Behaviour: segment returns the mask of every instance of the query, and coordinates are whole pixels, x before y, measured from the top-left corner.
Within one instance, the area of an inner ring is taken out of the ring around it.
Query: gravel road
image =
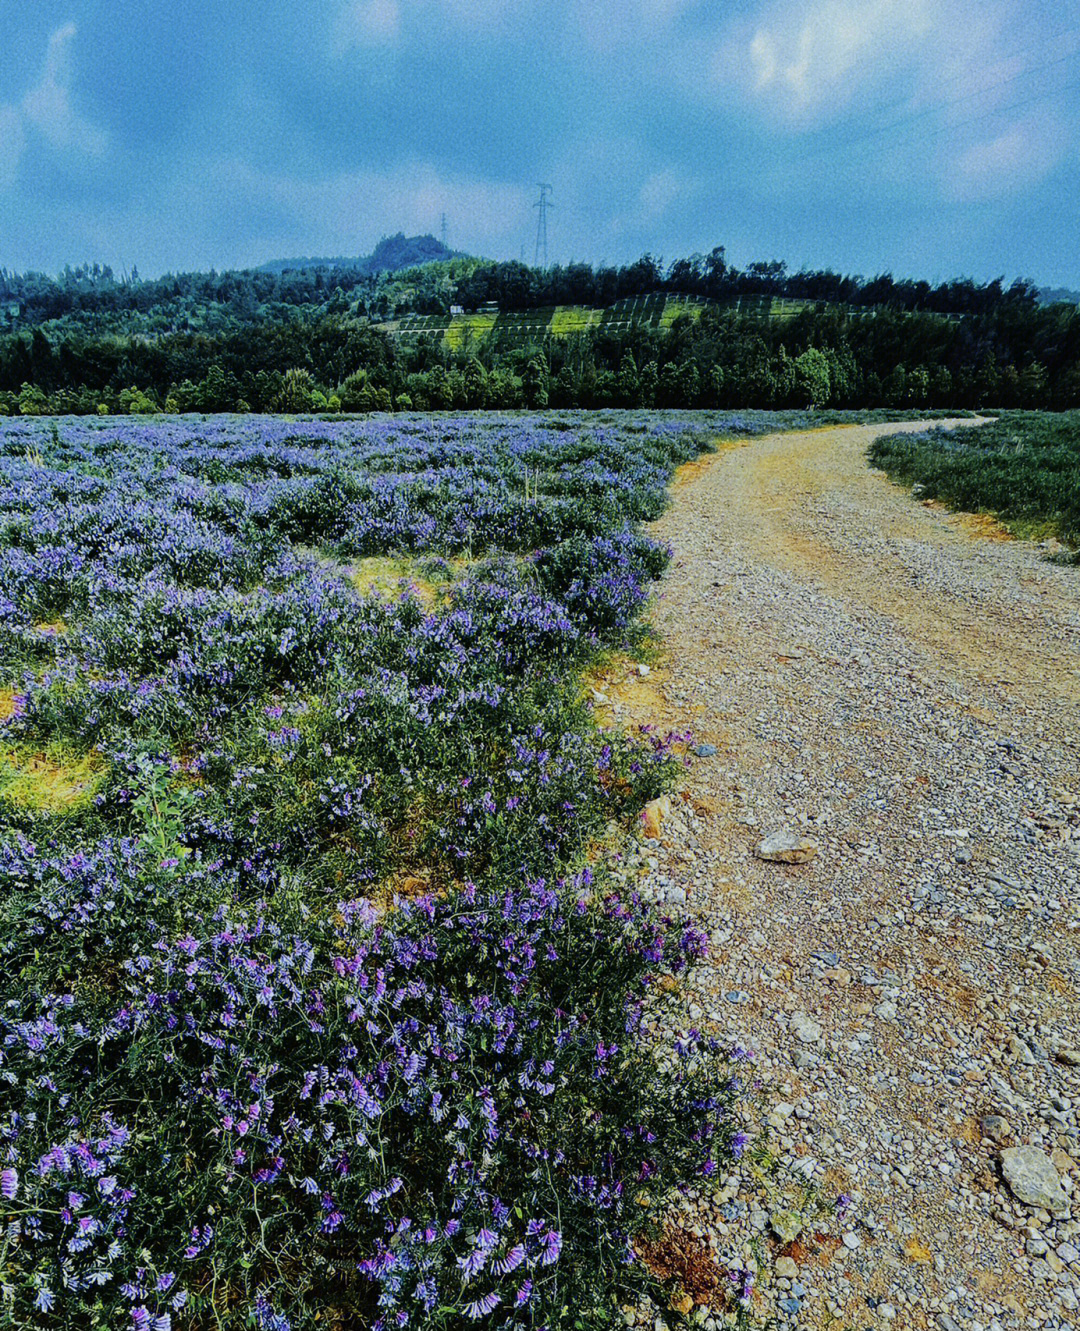
[[[668,658],[646,678],[627,664],[599,681],[600,704],[619,723],[656,722],[695,734],[686,785],[654,838],[643,839],[623,869],[657,899],[689,905],[712,935],[711,961],[698,971],[686,1019],[757,1051],[775,1160],[728,1178],[719,1192],[691,1199],[689,1220],[729,1265],[742,1260],[757,1268],[756,1315],[793,1327],[939,1327],[947,1331],[1080,1327],[1080,869],[1080,573],[983,523],[922,504],[866,464],[871,439],[914,424],[832,429],[766,437],[689,464],[675,480],[673,505],[652,530],[676,549],[653,616]],[[820,849],[807,865],[765,863],[754,855],[761,837],[782,828],[812,838]],[[1014,1177],[1012,1191],[1002,1170],[1026,1165],[1029,1178]],[[703,1306],[694,1315],[708,1326],[724,1322]]]

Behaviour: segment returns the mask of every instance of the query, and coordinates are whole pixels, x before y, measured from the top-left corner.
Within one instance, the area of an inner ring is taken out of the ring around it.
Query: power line
[[[1074,88],[1080,86],[1080,82],[1074,80],[1057,87],[1047,88],[1004,106],[994,108],[969,118],[950,122],[927,132],[924,138],[934,138],[948,132],[975,124],[994,117],[1007,114],[1012,111],[1045,99],[1056,94],[1070,91]]]
[[[920,138],[920,143],[992,118],[1005,115],[1013,111],[1055,95],[1067,92],[1080,85],[1075,80],[1047,88],[1002,106],[995,107],[971,117],[952,121],[928,130]],[[896,130],[905,130],[917,120],[923,118],[924,112],[905,121],[899,121],[879,129],[852,143],[838,146],[834,145],[801,155],[800,162],[806,163],[826,157],[833,161],[846,157],[865,155],[866,151],[877,152],[881,151],[880,138]],[[935,111],[946,109],[951,105],[958,105],[969,99],[959,99],[959,101],[931,109]]]
[[[1049,69],[1076,57],[1080,51],[1074,50],[1053,59],[1020,71],[1006,78],[973,90],[960,97],[933,104],[917,112],[881,126],[875,127],[867,136],[868,138],[900,128],[932,115],[966,103],[990,92],[1006,86],[1029,75]]]
[[[540,198],[534,206],[539,210],[534,263],[534,267],[540,267],[541,250],[543,254],[543,269],[548,268],[547,210],[554,206],[547,197],[554,190],[550,184],[539,184]]]
[[[1039,39],[1013,50],[1009,56],[994,63],[1003,64],[1005,58],[1025,59],[1053,42],[1055,49],[1059,49],[1062,43],[1080,35],[1080,28],[1075,27]],[[999,84],[992,84],[956,99],[955,102],[962,102],[969,96],[975,96],[1021,77],[1026,73],[1035,73],[1046,65],[1037,64],[1005,79]],[[879,110],[884,113],[900,110],[910,105],[910,96],[882,105]],[[970,76],[966,73],[946,76],[945,81],[946,85],[969,84]],[[936,106],[953,105],[954,101],[939,103]]]

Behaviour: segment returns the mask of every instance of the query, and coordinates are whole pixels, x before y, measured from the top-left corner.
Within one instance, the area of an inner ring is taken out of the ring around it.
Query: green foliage
[[[315,389],[314,381],[308,369],[294,367],[288,370],[284,377],[280,400],[281,410],[290,413],[304,413],[313,410]]]
[[[23,415],[40,415],[47,414],[49,410],[49,402],[43,391],[35,385],[28,383],[23,383],[18,398],[18,410]]]
[[[1006,522],[1050,529],[1072,545],[1080,544],[1080,411],[1058,414],[1008,412],[988,425],[945,432],[939,430],[881,437],[870,447],[870,460],[894,479],[918,487],[923,495],[941,500],[958,509],[993,512]]]
[[[545,270],[459,258],[386,272],[333,259],[244,273],[188,274],[151,281],[117,280],[106,268],[68,270],[58,279],[0,272],[0,290],[20,311],[8,334],[0,334],[0,414],[83,414],[154,410],[160,402],[179,412],[333,411],[335,394],[346,412],[389,411],[404,394],[417,410],[504,409],[547,402],[562,407],[648,406],[776,409],[802,405],[946,410],[955,406],[1070,408],[1080,406],[1080,309],[1064,304],[1040,305],[1028,283],[899,282],[887,274],[868,281],[826,272],[791,273],[777,260],[732,269],[719,246],[709,255],[674,261],[665,273],[650,255],[617,270],[576,264]],[[398,236],[385,246],[385,264],[393,268],[412,243]]]
[[[548,368],[545,359],[538,355],[534,355],[527,361],[522,381],[522,390],[526,407],[533,409],[544,409],[548,404]]]
[[[0,924],[3,1177],[0,1264],[5,1326],[310,1331],[334,1327],[622,1328],[621,1306],[656,1290],[634,1247],[666,1217],[676,1191],[712,1187],[746,1145],[737,1104],[749,1088],[716,1039],[683,1030],[678,976],[702,955],[707,938],[673,908],[660,914],[618,884],[594,855],[601,839],[677,778],[683,736],[603,730],[576,676],[606,646],[626,646],[668,553],[632,526],[662,509],[672,468],[701,450],[707,431],[682,421],[237,421],[220,417],[186,422],[10,422],[0,433],[5,614],[0,629]],[[319,402],[308,372],[282,376],[288,400]],[[504,386],[536,394],[545,369],[538,360]],[[444,370],[422,382],[455,398],[467,374]],[[53,542],[42,557],[37,514],[48,514]],[[732,420],[732,431],[761,432],[761,421]],[[475,533],[482,557],[461,557]]]
[[[121,411],[128,414],[144,415],[158,413],[160,409],[156,402],[146,393],[138,387],[133,385],[119,394],[119,403]]]
[[[796,358],[794,363],[796,394],[804,401],[815,408],[826,405],[830,398],[831,386],[828,361],[823,353],[815,347],[810,347]]]

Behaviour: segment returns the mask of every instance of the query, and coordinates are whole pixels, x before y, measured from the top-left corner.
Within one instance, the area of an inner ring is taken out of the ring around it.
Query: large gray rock
[[[822,1037],[822,1027],[805,1013],[799,1012],[794,1014],[791,1020],[792,1029],[800,1041],[806,1044],[816,1043]]]
[[[770,1225],[773,1231],[783,1243],[789,1243],[796,1239],[803,1230],[804,1226],[804,1220],[800,1213],[794,1210],[775,1210],[770,1215]]]
[[[767,835],[757,846],[756,853],[759,858],[767,861],[794,864],[806,863],[814,858],[818,851],[818,844],[810,838],[787,830],[781,830]]]
[[[1044,1152],[1033,1146],[1020,1146],[1005,1149],[1000,1153],[1003,1176],[1013,1195],[1024,1204],[1049,1211],[1057,1218],[1067,1218],[1070,1211],[1068,1198],[1063,1189],[1059,1175],[1052,1161]]]

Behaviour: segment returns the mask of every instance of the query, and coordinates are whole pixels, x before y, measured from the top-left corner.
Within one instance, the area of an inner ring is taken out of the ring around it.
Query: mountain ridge
[[[454,258],[467,257],[462,253],[450,249],[430,233],[407,238],[402,231],[390,236],[382,237],[370,255],[353,257],[311,257],[271,260],[258,266],[254,271],[266,273],[281,273],[312,268],[345,269],[370,274],[396,271],[429,263],[447,261]]]

